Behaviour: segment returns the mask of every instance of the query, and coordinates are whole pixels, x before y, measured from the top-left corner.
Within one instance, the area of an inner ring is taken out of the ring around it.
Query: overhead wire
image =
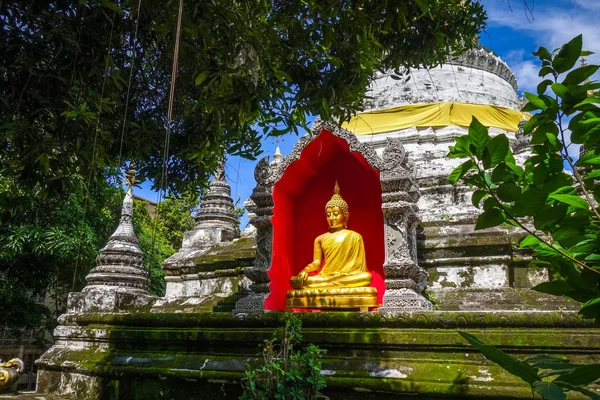
[[[140,0],[138,2],[134,35],[132,42],[132,51],[130,63],[130,71],[128,81],[126,98],[125,109],[124,113],[120,138],[120,143],[118,157],[118,165],[121,166],[121,161],[125,130],[128,112],[130,95],[133,72],[136,56],[136,48],[139,25],[139,18],[141,9],[141,5],[142,1]]]
[[[88,177],[86,184],[86,191],[84,197],[84,203],[81,221],[84,222],[86,217],[89,199],[89,190],[93,173],[96,155],[97,143],[100,122],[101,118],[103,98],[105,89],[108,72],[110,53],[111,53],[115,22],[116,10],[113,10],[113,14],[111,22],[111,29],[109,37],[109,41],[102,84],[98,107],[98,113],[96,117],[96,123],[94,131],[94,136],[92,150],[92,156],[90,161],[90,165]],[[79,241],[73,276],[71,291],[75,289],[77,274],[79,267],[79,259],[80,261],[82,243]],[[79,43],[76,47],[76,52],[79,48]]]
[[[159,203],[165,192],[168,182],[168,166],[170,139],[175,89],[178,66],[178,62],[180,41],[182,18],[183,0],[179,0],[179,5],[174,48],[170,86],[168,103],[165,140],[163,150],[163,162],[160,181],[160,188],[157,194],[157,213],[154,220],[152,236],[152,254],[154,253],[157,223],[160,217],[161,208]]]

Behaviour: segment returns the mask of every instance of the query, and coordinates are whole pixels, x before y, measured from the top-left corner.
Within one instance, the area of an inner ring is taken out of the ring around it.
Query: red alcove
[[[290,289],[289,279],[300,272],[312,260],[314,238],[328,230],[328,226],[325,215],[325,205],[332,195],[336,178],[339,183],[341,195],[349,205],[350,214],[348,228],[361,234],[364,242],[368,269],[373,274],[372,286],[377,288],[380,305],[385,291],[383,265],[385,256],[384,241],[384,225],[379,171],[370,166],[360,153],[350,151],[347,142],[323,129],[320,134],[307,145],[301,153],[300,159],[290,164],[279,181],[275,185],[273,191],[274,204],[272,222],[273,227],[272,264],[269,272],[271,293],[265,301],[265,310],[284,310],[286,293]]]

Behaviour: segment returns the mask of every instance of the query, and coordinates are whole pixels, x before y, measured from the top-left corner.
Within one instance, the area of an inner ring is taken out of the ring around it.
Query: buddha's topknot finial
[[[330,200],[326,204],[325,209],[339,207],[344,215],[347,217],[349,213],[349,208],[347,202],[341,197],[340,193],[340,189],[337,179],[334,188],[334,193]]]

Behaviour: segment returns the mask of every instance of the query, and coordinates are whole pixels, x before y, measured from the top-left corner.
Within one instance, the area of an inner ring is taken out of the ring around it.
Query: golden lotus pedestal
[[[352,288],[316,289],[295,290],[287,291],[285,310],[289,311],[293,309],[313,309],[329,310],[333,309],[338,310],[349,310],[365,312],[371,308],[379,306],[377,299],[377,289],[373,287],[356,287]]]

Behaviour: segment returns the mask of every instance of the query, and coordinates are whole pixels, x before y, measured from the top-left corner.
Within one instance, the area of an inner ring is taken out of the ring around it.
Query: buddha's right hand
[[[306,269],[303,269],[298,275],[299,280],[304,284],[304,281],[305,283],[308,276],[308,271],[307,273]]]

